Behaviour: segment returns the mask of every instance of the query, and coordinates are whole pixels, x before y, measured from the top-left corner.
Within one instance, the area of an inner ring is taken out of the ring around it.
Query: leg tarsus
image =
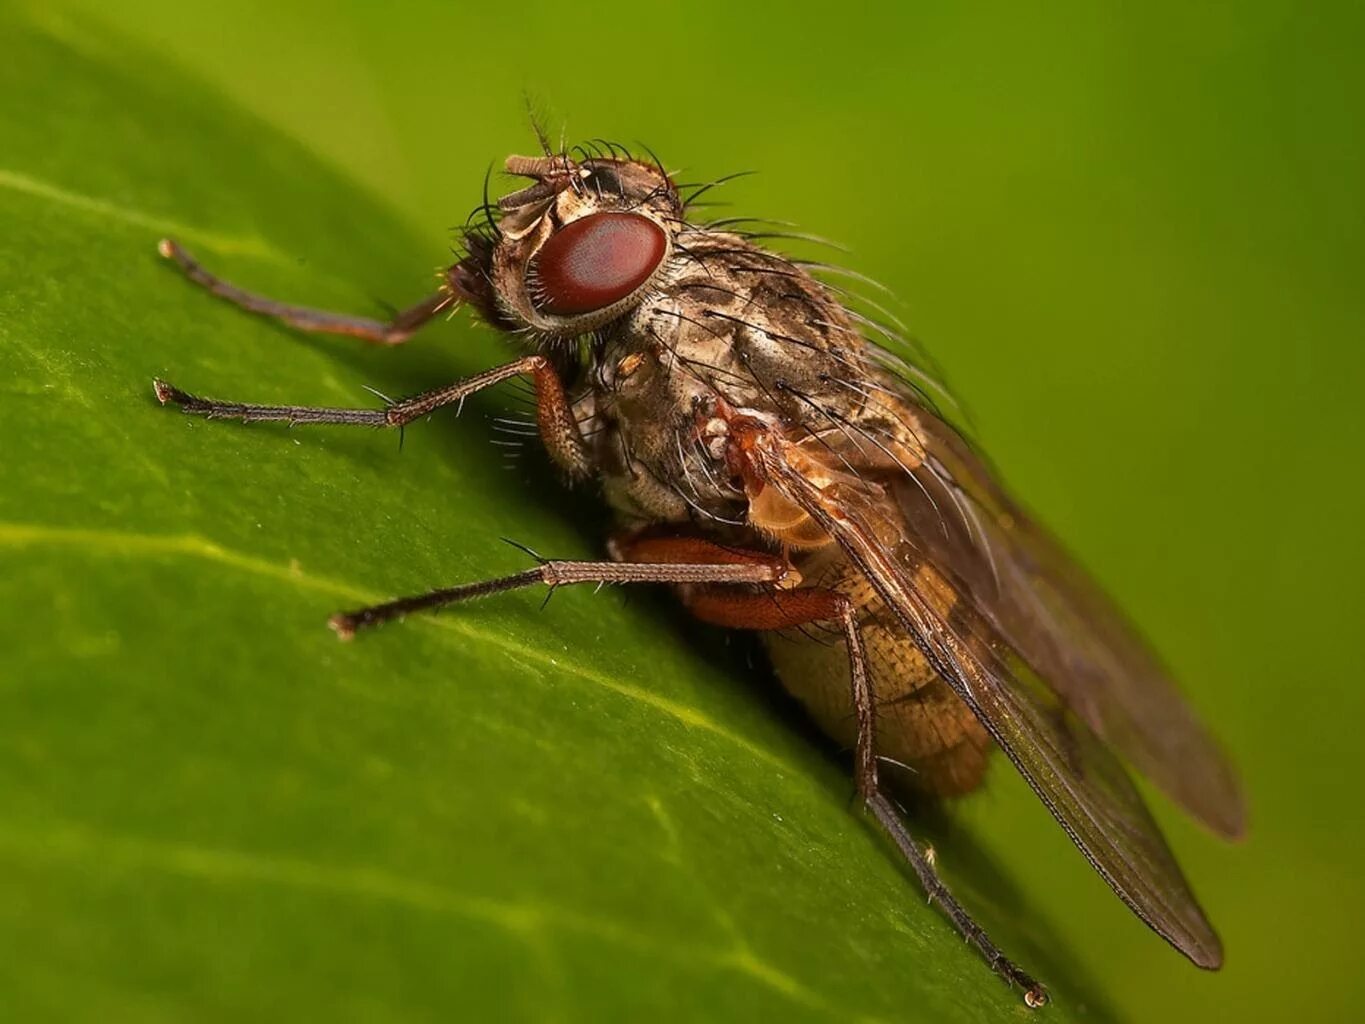
[[[284,422],[290,425],[309,424],[357,425],[375,427],[402,426],[389,421],[387,410],[348,409],[295,406],[270,406],[230,402],[203,398],[189,393],[159,378],[154,378],[153,383],[155,396],[162,405],[175,404],[185,413],[212,419],[236,418],[245,422]]]
[[[903,819],[889,799],[878,791],[866,797],[866,804],[914,870],[931,904],[935,903],[964,938],[976,948],[992,969],[1010,984],[1022,990],[1025,1002],[1033,1009],[1045,1005],[1049,998],[1046,989],[1031,976],[1008,959],[956,899],[937,873],[930,860],[905,826]]]
[[[153,378],[154,392],[160,404],[165,405],[172,402],[183,407],[192,400],[191,396],[160,378]]]

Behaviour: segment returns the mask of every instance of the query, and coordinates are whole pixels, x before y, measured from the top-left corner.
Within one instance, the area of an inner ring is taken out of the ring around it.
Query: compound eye
[[[664,257],[667,248],[664,231],[647,217],[629,213],[609,212],[589,215],[572,222],[552,236],[540,249],[535,261],[536,296],[539,307],[550,314],[561,316],[581,315],[606,308],[626,298],[648,280]]]

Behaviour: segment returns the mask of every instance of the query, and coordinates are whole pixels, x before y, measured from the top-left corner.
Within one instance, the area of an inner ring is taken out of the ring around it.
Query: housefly
[[[779,678],[829,734],[853,749],[857,792],[953,924],[1032,1007],[1047,1001],[1045,989],[997,948],[937,877],[931,857],[911,833],[896,795],[961,796],[980,785],[991,750],[1001,749],[1098,873],[1138,917],[1201,968],[1221,966],[1222,946],[1118,756],[1146,775],[1195,818],[1229,839],[1245,831],[1244,804],[1231,768],[1154,657],[1104,595],[1002,488],[984,458],[946,418],[922,363],[895,355],[892,334],[818,267],[772,251],[769,233],[749,221],[699,218],[699,188],[679,187],[661,165],[611,145],[556,151],[542,140],[542,155],[508,157],[505,170],[528,184],[482,207],[463,233],[461,257],[440,275],[436,293],[385,322],[284,304],[240,289],[205,270],[173,240],[160,249],[196,283],[242,308],[302,328],[396,346],[437,315],[463,303],[515,345],[515,360],[443,387],[372,409],[253,405],[200,398],[158,379],[159,401],[210,418],[398,428],[505,380],[528,377],[534,388],[538,431],[553,463],[569,480],[594,482],[613,515],[608,562],[544,561],[514,576],[444,589],[334,616],[330,624],[342,638],[404,614],[527,585],[661,583],[673,585],[687,610],[705,622],[761,633]]]

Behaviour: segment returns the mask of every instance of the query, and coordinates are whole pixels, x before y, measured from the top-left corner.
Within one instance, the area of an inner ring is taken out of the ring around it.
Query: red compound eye
[[[535,264],[538,303],[545,312],[560,316],[580,315],[606,308],[627,297],[649,279],[666,253],[666,240],[662,229],[646,217],[634,214],[613,212],[593,214],[574,221],[552,236],[540,249]]]

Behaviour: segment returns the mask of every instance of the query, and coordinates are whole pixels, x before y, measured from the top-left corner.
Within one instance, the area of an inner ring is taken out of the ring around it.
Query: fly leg
[[[937,903],[958,931],[977,949],[995,972],[1023,991],[1026,1004],[1036,1008],[1048,1002],[1046,989],[1006,957],[955,898],[936,872],[930,858],[909,831],[895,805],[880,789],[875,750],[876,700],[854,606],[846,597],[832,590],[812,588],[767,592],[735,591],[707,587],[683,596],[691,613],[705,621],[732,628],[766,630],[784,629],[817,622],[836,622],[842,629],[849,657],[852,702],[857,726],[855,753],[855,776],[858,793],[914,870],[931,903]]]
[[[757,552],[740,552],[688,538],[686,547],[677,559],[662,545],[651,550],[655,560],[598,562],[542,560],[538,567],[505,577],[436,590],[336,615],[328,623],[341,638],[350,639],[360,629],[369,628],[416,611],[428,611],[454,603],[539,584],[552,588],[574,584],[662,583],[686,586],[726,584],[781,584],[792,573],[784,558]]]
[[[185,250],[172,239],[163,239],[158,246],[160,254],[176,263],[190,280],[223,299],[253,313],[278,319],[292,326],[309,331],[346,335],[381,344],[396,345],[403,342],[439,312],[454,305],[462,297],[449,280],[446,287],[415,305],[398,313],[388,322],[283,303],[240,288],[207,271]]]
[[[849,655],[852,702],[858,727],[855,754],[857,791],[915,871],[931,902],[937,902],[957,929],[973,944],[997,973],[1024,991],[1024,999],[1032,1008],[1044,1005],[1049,997],[1042,986],[1003,955],[949,891],[879,785],[875,748],[876,702],[854,605],[836,591],[813,587],[789,589],[800,580],[784,558],[764,552],[723,546],[700,538],[638,535],[614,539],[610,546],[614,562],[570,562],[542,561],[539,567],[507,577],[447,588],[337,615],[328,623],[345,640],[359,631],[414,611],[430,610],[456,602],[539,584],[551,587],[579,583],[666,583],[678,586],[686,608],[698,619],[734,629],[777,630],[818,622],[835,622],[841,627]],[[764,589],[731,589],[734,584],[747,584]]]
[[[535,385],[538,423],[542,437],[553,460],[572,477],[586,476],[590,465],[587,449],[561,382],[552,365],[542,356],[532,355],[454,383],[375,409],[257,405],[200,398],[157,378],[153,386],[160,403],[178,405],[184,412],[209,418],[234,418],[248,423],[270,421],[298,424],[332,424],[367,426],[377,428],[399,428],[444,406],[461,403],[475,392],[522,374],[531,376]]]
[[[937,903],[956,928],[981,954],[995,972],[1023,991],[1023,997],[1028,1006],[1035,1008],[1045,1005],[1049,999],[1046,989],[1032,977],[1007,958],[956,899],[937,873],[930,857],[909,832],[894,805],[884,794],[877,792],[864,800],[915,871],[931,903]]]

